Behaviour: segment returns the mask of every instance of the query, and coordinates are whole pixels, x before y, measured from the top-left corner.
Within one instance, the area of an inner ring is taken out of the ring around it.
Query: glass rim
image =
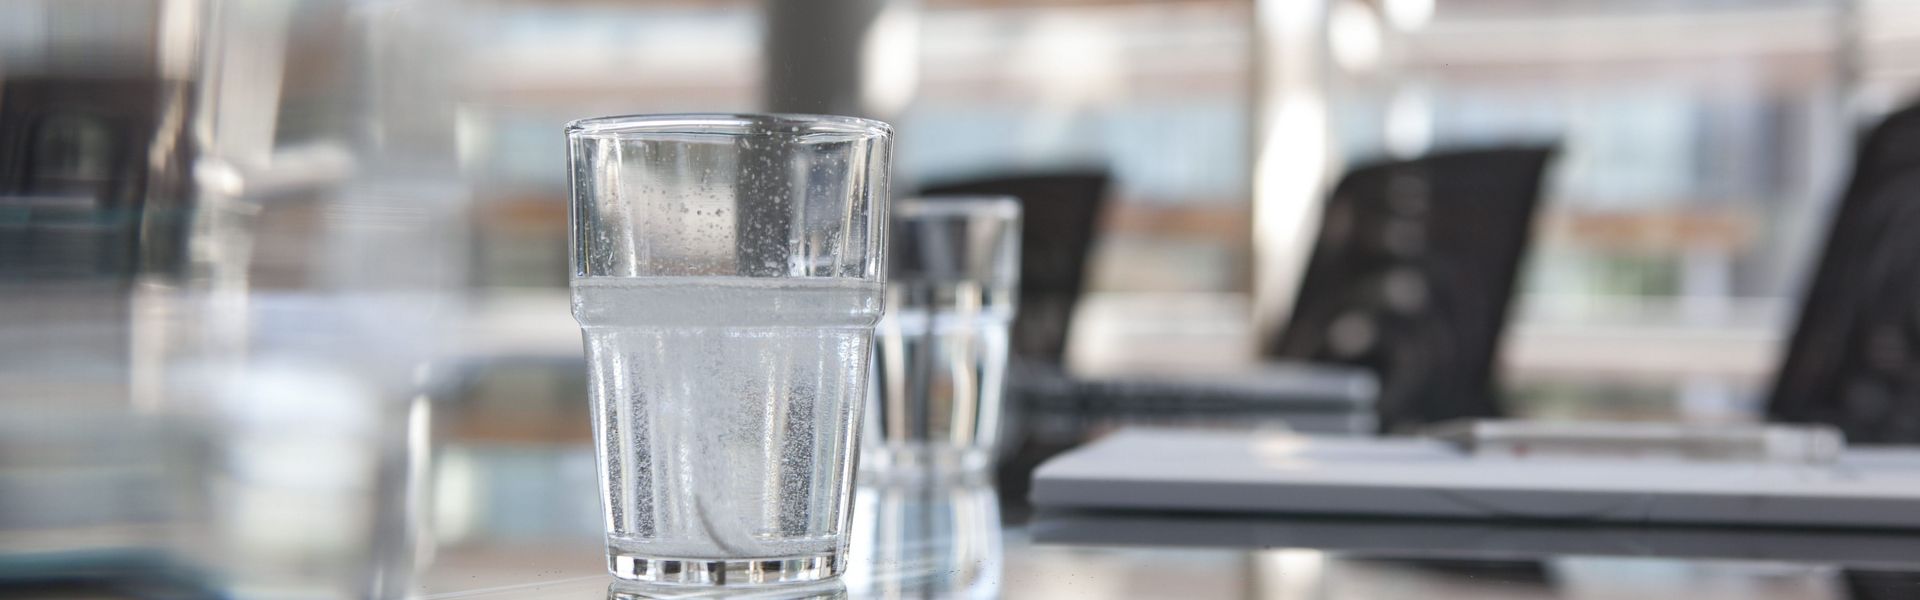
[[[702,135],[733,137],[781,137],[814,138],[807,141],[826,142],[889,137],[893,134],[892,126],[882,121],[849,116],[783,113],[667,113],[663,114],[626,114],[576,119],[566,124],[565,131],[569,138],[609,138],[613,139]]]
[[[1021,216],[1022,208],[1016,197],[1002,195],[967,195],[958,194],[922,196],[901,199],[892,208],[892,215],[895,219],[909,217],[939,217],[984,216],[1011,219]]]

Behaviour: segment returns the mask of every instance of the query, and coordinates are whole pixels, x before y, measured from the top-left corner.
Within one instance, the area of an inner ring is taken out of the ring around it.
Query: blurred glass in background
[[[1004,400],[1009,359],[1009,331],[1017,311],[1021,233],[1019,200],[1006,197],[932,196],[898,201],[893,205],[885,314],[876,328],[870,395],[863,421],[861,469],[875,476],[980,475],[993,467],[1004,427]]]

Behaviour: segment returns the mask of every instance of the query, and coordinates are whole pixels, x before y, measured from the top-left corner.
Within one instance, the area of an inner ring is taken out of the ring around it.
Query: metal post
[[[1257,0],[1255,24],[1256,54],[1254,181],[1254,321],[1260,331],[1273,331],[1286,321],[1314,239],[1322,200],[1341,164],[1332,137],[1328,100],[1327,0]]]

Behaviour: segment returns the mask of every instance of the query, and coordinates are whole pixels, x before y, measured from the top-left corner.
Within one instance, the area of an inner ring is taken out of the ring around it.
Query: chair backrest
[[[0,84],[0,216],[0,273],[0,278],[131,280],[137,272],[169,272],[183,265],[191,184],[187,172],[191,128],[172,121],[166,107],[183,105],[189,85],[139,77],[111,78],[68,76],[13,77]]]
[[[1084,275],[1110,178],[1104,171],[1078,171],[949,182],[928,186],[920,194],[932,201],[941,196],[978,195],[1003,195],[1018,198],[1024,210],[1018,311],[1013,326],[1011,345],[1016,357],[1058,365],[1063,361],[1073,309],[1083,290]]]
[[[1920,104],[1890,115],[1869,133],[1858,147],[1854,171],[1832,219],[1824,253],[1808,291],[1768,405],[1768,416],[1776,421],[1824,423],[1838,426],[1851,442],[1920,442]]]
[[[1381,378],[1379,408],[1381,428],[1389,430],[1454,418],[1497,416],[1501,411],[1493,393],[1492,368],[1522,254],[1527,246],[1544,172],[1552,152],[1550,147],[1520,147],[1440,153],[1417,159],[1376,164],[1353,169],[1340,180],[1324,209],[1320,232],[1288,324],[1267,348],[1273,357],[1354,365],[1371,369]]]

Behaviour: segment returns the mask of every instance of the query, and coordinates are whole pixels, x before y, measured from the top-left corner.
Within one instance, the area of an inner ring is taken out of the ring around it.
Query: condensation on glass
[[[887,179],[891,131],[884,123],[852,118],[780,115],[664,115],[587,119],[567,126],[573,187],[571,221],[572,306],[586,345],[610,570],[621,578],[669,584],[744,585],[809,581],[832,577],[842,570],[857,425],[866,389],[872,329],[883,311]]]

